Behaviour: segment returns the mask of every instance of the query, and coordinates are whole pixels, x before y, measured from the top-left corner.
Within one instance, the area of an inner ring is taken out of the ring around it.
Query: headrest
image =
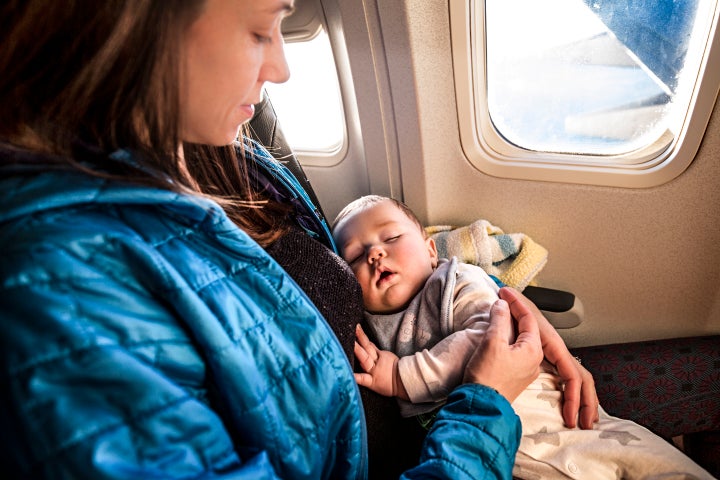
[[[286,140],[267,92],[263,91],[263,100],[255,106],[255,114],[248,124],[251,138],[263,145],[274,158],[285,165],[295,176],[323,217],[325,217],[317,197],[300,163]]]

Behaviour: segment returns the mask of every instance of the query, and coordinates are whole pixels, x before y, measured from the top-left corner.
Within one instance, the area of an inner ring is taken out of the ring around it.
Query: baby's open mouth
[[[377,279],[376,285],[380,286],[383,282],[393,275],[394,275],[394,272],[388,270],[386,271],[382,271],[379,276],[378,281]]]

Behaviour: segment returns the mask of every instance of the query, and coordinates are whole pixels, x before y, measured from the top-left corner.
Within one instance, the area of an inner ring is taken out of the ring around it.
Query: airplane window
[[[674,103],[679,88],[687,88],[680,80],[689,69],[684,68],[698,1],[620,2],[613,0],[555,0],[551,2],[490,0],[486,2],[487,72],[487,90],[489,115],[495,127],[509,142],[526,149],[553,152],[601,154],[618,154],[632,151],[652,143],[663,135],[672,122]]]
[[[692,116],[709,117],[709,112],[694,112],[692,108],[701,94],[713,99],[717,92],[717,80],[702,91],[699,80],[708,66],[712,41],[709,35],[717,21],[717,2],[713,0],[639,0],[631,2],[616,0],[487,0],[483,2],[463,2],[451,1],[451,18],[455,25],[464,20],[464,35],[453,32],[454,47],[458,41],[468,42],[466,62],[470,64],[468,73],[456,67],[456,77],[472,79],[467,93],[472,97],[474,111],[462,113],[475,128],[475,151],[488,172],[516,178],[538,178],[537,172],[517,170],[523,163],[557,170],[541,173],[541,179],[627,186],[646,186],[663,183],[671,178],[669,174],[638,180],[642,172],[652,174],[682,147],[680,140]],[[463,105],[463,91],[458,90],[458,104]],[[672,169],[675,176],[685,169],[676,167]],[[514,171],[503,170],[503,162]]]
[[[289,144],[298,153],[333,153],[341,150],[344,140],[345,128],[339,84],[333,56],[329,40],[325,31],[321,30],[312,40],[289,43],[284,47],[291,74],[287,83],[265,85],[276,111],[283,131]]]

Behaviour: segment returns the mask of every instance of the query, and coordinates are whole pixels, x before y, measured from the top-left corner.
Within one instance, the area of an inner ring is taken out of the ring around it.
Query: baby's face
[[[420,227],[388,199],[358,212],[343,221],[334,232],[343,257],[350,265],[362,288],[365,308],[372,313],[391,313],[403,309],[423,286],[437,264],[437,251],[433,240],[425,238]]]

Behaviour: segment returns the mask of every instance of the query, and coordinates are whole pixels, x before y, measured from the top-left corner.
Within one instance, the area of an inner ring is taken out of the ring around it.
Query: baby
[[[365,196],[347,205],[334,221],[333,233],[342,256],[349,264],[362,287],[366,324],[379,346],[371,342],[358,325],[355,352],[365,373],[356,374],[357,383],[383,395],[397,397],[403,417],[416,416],[425,425],[432,423],[433,413],[462,379],[465,366],[487,328],[490,310],[498,298],[499,285],[480,268],[451,259],[439,259],[434,241],[426,235],[421,223],[410,209],[401,202],[381,196]],[[513,470],[513,477],[528,479],[611,479],[662,478],[709,479],[713,477],[672,445],[634,422],[610,416],[600,408],[599,419],[594,430],[567,428],[562,417],[562,382],[553,365],[546,360],[537,379],[512,404],[521,419],[523,434]]]

